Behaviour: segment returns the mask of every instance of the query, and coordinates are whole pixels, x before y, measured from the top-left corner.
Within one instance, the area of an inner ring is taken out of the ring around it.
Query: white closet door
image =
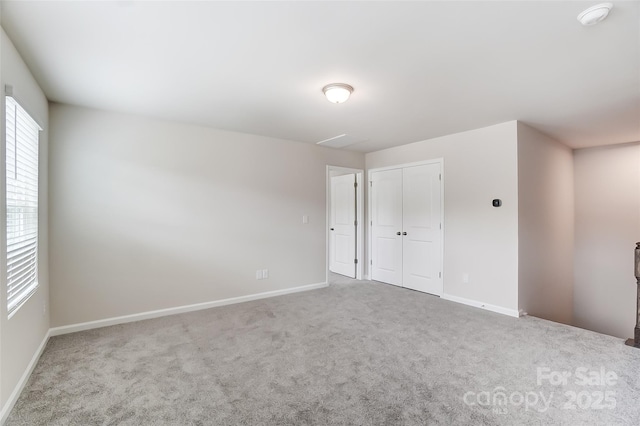
[[[403,240],[402,285],[408,288],[441,296],[443,289],[440,267],[441,259],[441,202],[440,163],[422,165],[403,168],[402,182]]]
[[[401,234],[402,228],[402,168],[384,171],[374,172],[371,176],[371,217],[372,225],[371,229],[372,257],[371,279],[401,286],[402,282],[402,238]]]
[[[331,191],[330,258],[330,271],[353,278],[356,276],[356,266],[355,262],[356,254],[356,230],[355,219],[356,215],[355,192],[355,174],[351,174],[331,178]]]

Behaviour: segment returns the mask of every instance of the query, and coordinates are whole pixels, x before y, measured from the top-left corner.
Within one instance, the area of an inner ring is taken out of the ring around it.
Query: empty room
[[[103,1],[1,1],[0,6],[0,163],[5,169],[0,175],[0,425],[409,425],[640,424],[640,115],[640,2],[636,1]]]

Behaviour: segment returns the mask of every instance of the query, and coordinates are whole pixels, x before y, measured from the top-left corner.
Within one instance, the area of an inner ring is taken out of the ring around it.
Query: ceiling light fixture
[[[585,26],[589,26],[594,25],[604,20],[608,15],[613,6],[613,3],[603,3],[591,7],[579,14],[577,18],[580,23]]]
[[[326,97],[330,102],[335,103],[342,103],[348,100],[351,94],[354,90],[353,87],[347,84],[339,83],[335,83],[325,86],[322,90]]]

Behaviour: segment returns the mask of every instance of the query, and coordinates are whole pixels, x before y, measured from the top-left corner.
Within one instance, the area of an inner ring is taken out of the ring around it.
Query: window
[[[9,317],[35,292],[38,286],[38,264],[38,155],[40,127],[18,103],[10,96],[6,96],[6,225],[7,309]]]

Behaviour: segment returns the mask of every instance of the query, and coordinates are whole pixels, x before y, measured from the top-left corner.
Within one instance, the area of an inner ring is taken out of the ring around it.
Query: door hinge
[[[358,224],[357,220],[354,221],[354,226],[357,226]]]
[[[354,259],[354,263],[357,264],[358,263],[358,259]]]
[[[372,187],[372,181],[370,181],[370,187]]]
[[[357,188],[358,186],[357,182],[354,182],[354,188]]]
[[[372,265],[372,260],[370,260],[370,265]]]
[[[373,224],[372,220],[370,223],[371,227]]]
[[[442,178],[442,176],[440,173],[439,175],[439,179],[441,182]]]
[[[440,231],[442,228],[442,224],[441,222],[439,228],[440,226]]]
[[[443,277],[442,276],[442,274],[440,271],[439,273],[439,278]]]

